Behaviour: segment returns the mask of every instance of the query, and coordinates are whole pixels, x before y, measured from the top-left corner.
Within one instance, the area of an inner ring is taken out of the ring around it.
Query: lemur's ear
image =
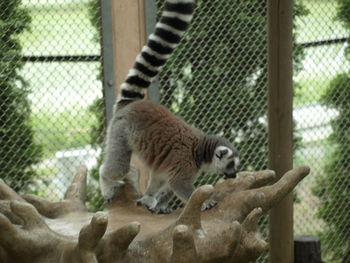
[[[224,146],[222,146],[218,147],[215,151],[215,155],[218,159],[222,160],[221,159],[229,153],[229,149],[228,148]]]

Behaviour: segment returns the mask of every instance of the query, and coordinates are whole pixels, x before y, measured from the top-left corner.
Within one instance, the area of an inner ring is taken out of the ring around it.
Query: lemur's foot
[[[210,199],[206,201],[205,201],[202,206],[201,211],[203,211],[208,210],[217,205],[218,202],[214,200]]]
[[[140,206],[144,206],[149,210],[155,208],[155,207],[157,203],[156,199],[153,196],[145,195],[136,201],[136,205]]]
[[[111,198],[105,199],[105,201],[108,205],[109,204],[113,202],[113,197]]]
[[[126,184],[125,183],[123,180],[118,180],[114,185],[107,190],[105,188],[105,193],[103,195],[105,202],[108,204],[112,203],[114,199],[117,194],[118,189]]]

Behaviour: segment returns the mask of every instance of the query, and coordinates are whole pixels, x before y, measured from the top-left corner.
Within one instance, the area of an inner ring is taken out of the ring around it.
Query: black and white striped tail
[[[143,99],[147,89],[156,75],[158,74],[160,70],[179,43],[183,35],[191,22],[195,5],[195,0],[166,0],[165,6],[160,20],[156,25],[154,33],[149,36],[147,44],[142,48],[141,52],[137,57],[133,68],[129,72],[125,81],[121,86],[121,93],[118,99],[118,105],[123,105],[135,100]]]

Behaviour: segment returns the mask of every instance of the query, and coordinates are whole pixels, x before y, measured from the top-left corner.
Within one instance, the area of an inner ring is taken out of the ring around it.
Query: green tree
[[[19,71],[23,66],[21,51],[22,51],[18,36],[24,31],[29,29],[30,19],[28,11],[21,6],[21,0],[2,0],[0,3],[0,101],[0,178],[4,179],[15,191],[26,189],[30,184],[31,180],[35,174],[32,166],[40,161],[41,153],[41,147],[34,142],[33,133],[30,121],[30,106],[27,97],[29,90],[26,81],[20,76]]]
[[[93,147],[98,150],[102,148],[105,137],[106,120],[104,100],[101,98],[97,98],[89,107],[89,111],[92,115],[96,122],[92,125],[90,135],[91,140],[90,142]],[[99,178],[99,168],[102,163],[102,154],[101,154],[96,167],[93,168],[90,173],[91,179],[87,191],[87,205],[90,210],[94,211],[98,211],[104,209],[104,202],[100,190],[98,178]],[[96,29],[93,40],[97,42],[100,41],[101,36],[100,35],[101,20],[100,5],[100,0],[90,0],[87,5],[88,9],[88,14],[91,25]],[[102,79],[102,66],[99,73],[96,77],[100,80]]]
[[[338,110],[338,115],[331,123],[333,132],[329,139],[332,149],[328,154],[324,170],[324,176],[319,179],[313,192],[323,201],[318,210],[318,216],[326,222],[323,232],[321,233],[324,249],[327,254],[331,256],[334,262],[339,262],[346,263],[350,262],[350,163],[350,98],[350,71],[338,75],[332,80],[325,94],[322,98],[322,103],[327,106]],[[338,18],[350,32],[350,0],[338,0]],[[350,37],[347,42],[350,43]],[[349,56],[349,47],[347,53]]]
[[[92,115],[95,120],[95,124],[91,128],[90,137],[91,135],[91,145],[96,149],[101,149],[104,141],[105,135],[105,109],[103,101],[100,97],[94,101],[89,107],[89,111]],[[90,173],[91,179],[87,189],[87,205],[90,210],[95,211],[101,211],[104,207],[104,201],[102,195],[100,191],[99,182],[98,177],[99,179],[99,168],[102,163],[102,154],[101,154],[96,167],[93,168]]]

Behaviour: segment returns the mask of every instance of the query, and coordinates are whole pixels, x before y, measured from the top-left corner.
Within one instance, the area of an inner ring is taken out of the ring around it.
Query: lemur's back
[[[189,160],[193,160],[195,153],[191,150],[195,149],[201,134],[200,132],[186,124],[182,119],[176,116],[163,106],[149,101],[138,101],[128,105],[121,110],[121,116],[127,120],[128,131],[130,136],[129,141],[132,150],[144,160],[150,168],[159,171],[169,168],[170,161],[172,164],[176,163],[179,165],[186,165],[184,161]]]

